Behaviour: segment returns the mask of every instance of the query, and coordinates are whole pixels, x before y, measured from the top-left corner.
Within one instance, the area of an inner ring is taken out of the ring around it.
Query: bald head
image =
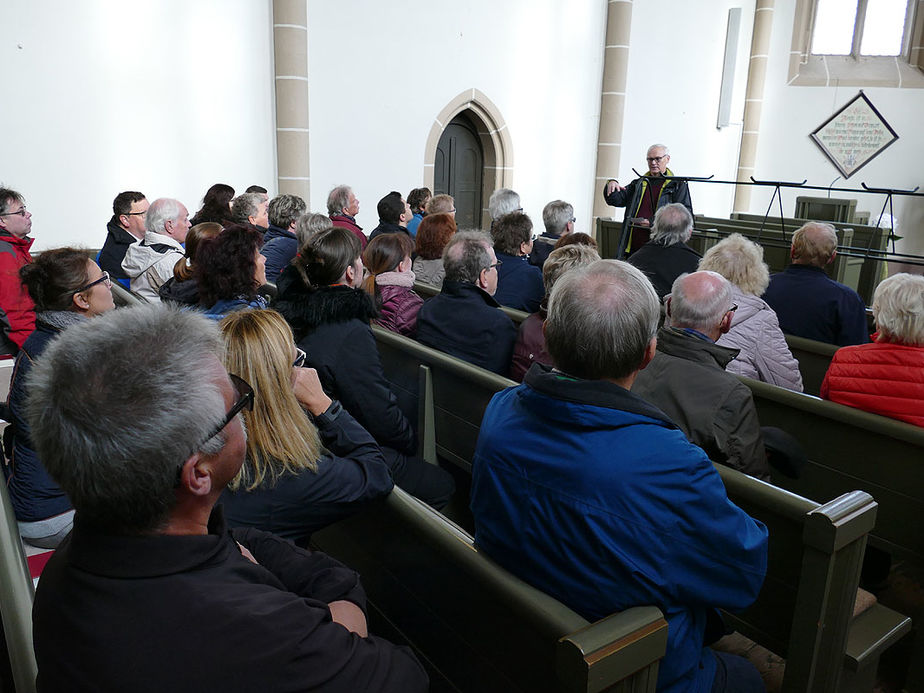
[[[837,239],[836,231],[831,224],[816,222],[808,222],[795,232],[792,239],[791,254],[793,262],[823,268],[833,260],[836,251]]]
[[[668,313],[671,327],[691,328],[708,336],[715,340],[723,331],[727,331],[729,325],[722,326],[726,321],[726,316],[732,307],[732,295],[731,284],[723,277],[717,273],[709,271],[699,271],[694,273],[681,275],[673,284],[668,306]]]

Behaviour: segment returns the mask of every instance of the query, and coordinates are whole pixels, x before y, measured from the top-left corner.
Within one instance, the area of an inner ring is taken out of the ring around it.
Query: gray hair
[[[730,282],[718,273],[710,271],[699,271],[690,274],[684,273],[673,282],[670,298],[670,313],[669,317],[670,327],[690,328],[706,334],[717,328],[732,305],[732,288]]]
[[[82,521],[86,521],[118,535],[154,531],[166,521],[176,502],[175,486],[179,467],[196,451],[214,455],[224,446],[224,436],[203,440],[227,415],[220,385],[209,375],[220,369],[221,343],[216,324],[193,311],[177,311],[158,304],[120,309],[70,327],[52,343],[34,367],[27,382],[26,413],[35,447],[48,472],[68,495]]]
[[[513,190],[506,188],[501,188],[493,192],[490,197],[488,206],[490,215],[492,219],[496,219],[505,214],[521,210],[520,196]]]
[[[338,215],[343,213],[343,209],[348,206],[349,202],[350,193],[352,193],[352,188],[347,185],[339,185],[332,189],[329,194],[327,200],[327,206],[329,215]]]
[[[793,260],[801,264],[807,264],[822,268],[829,262],[837,247],[837,234],[834,226],[828,223],[816,222],[808,222],[794,232],[791,243],[792,255]]]
[[[477,283],[482,271],[489,268],[492,263],[490,251],[492,245],[490,235],[480,231],[469,230],[459,231],[452,235],[443,252],[443,262],[445,270],[445,280]]]
[[[738,233],[733,233],[706,251],[698,266],[699,270],[718,272],[746,294],[761,296],[766,290],[769,283],[769,268],[763,260],[763,248]]]
[[[663,155],[670,155],[669,149],[666,145],[657,143],[649,146],[650,147],[646,150],[646,154],[653,149],[664,149]]]
[[[556,282],[565,272],[577,267],[588,265],[601,259],[597,251],[590,246],[578,244],[572,244],[553,250],[549,255],[543,265],[542,272],[546,296],[550,294]]]
[[[690,240],[693,227],[693,218],[689,211],[682,203],[672,203],[659,208],[655,214],[651,235],[651,241],[662,246],[669,246]]]
[[[656,333],[659,317],[659,301],[651,283],[640,270],[625,262],[614,260],[598,260],[590,265],[567,272],[556,282],[549,300],[548,315],[545,325],[546,345],[558,368],[573,376],[592,380],[625,378],[640,368],[647,348]]]
[[[166,222],[175,220],[180,216],[181,210],[180,201],[169,198],[159,198],[150,204],[145,220],[145,225],[146,231],[164,235]]]
[[[885,341],[915,346],[924,346],[924,277],[907,273],[899,273],[882,281],[875,291],[872,309],[880,335]]]
[[[267,197],[261,193],[243,193],[231,201],[231,217],[232,221],[242,224],[246,224],[250,223],[248,218],[256,216],[259,212],[259,206]]]
[[[305,201],[299,196],[287,194],[283,194],[274,198],[269,202],[268,209],[268,217],[271,224],[280,228],[286,229],[306,211],[307,205]]]
[[[296,226],[296,234],[298,241],[299,249],[303,246],[316,234],[334,227],[328,216],[318,213],[309,212],[299,216]]]
[[[546,232],[552,235],[559,236],[565,229],[567,224],[572,221],[574,214],[574,210],[572,205],[562,200],[556,200],[548,203],[543,209],[542,217]]]

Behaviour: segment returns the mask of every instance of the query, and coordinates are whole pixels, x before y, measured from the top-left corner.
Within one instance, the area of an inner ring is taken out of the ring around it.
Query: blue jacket
[[[657,605],[664,613],[669,625],[667,653],[660,667],[657,691],[709,693],[715,674],[714,654],[704,645],[707,617],[715,606],[736,610],[749,606],[759,593],[766,570],[768,531],[728,499],[722,481],[703,451],[689,443],[682,432],[660,411],[623,388],[607,382],[573,379],[535,363],[522,384],[496,394],[485,411],[473,463],[471,502],[478,545],[502,566],[571,607],[590,622],[635,605]]]
[[[828,277],[821,268],[808,265],[792,264],[783,272],[772,275],[763,298],[777,314],[783,333],[841,346],[869,343],[869,339],[865,311],[865,304],[856,291]]]
[[[501,305],[531,313],[537,311],[545,293],[542,273],[539,268],[530,264],[527,256],[515,256],[500,252],[496,252],[497,259],[501,264],[497,267],[498,277],[497,290],[494,296],[495,300]]]
[[[266,262],[265,270],[267,281],[275,284],[280,274],[296,255],[298,250],[298,243],[296,235],[290,231],[270,224],[264,236],[264,244],[260,252],[265,256]]]
[[[228,313],[249,308],[258,309],[265,309],[267,306],[267,300],[262,296],[258,295],[255,299],[248,301],[246,298],[240,297],[233,299],[222,299],[203,311],[205,316],[216,321],[223,319]]]
[[[408,233],[413,237],[416,237],[417,228],[423,219],[424,215],[420,213],[414,213],[413,218],[408,222],[407,229]]]

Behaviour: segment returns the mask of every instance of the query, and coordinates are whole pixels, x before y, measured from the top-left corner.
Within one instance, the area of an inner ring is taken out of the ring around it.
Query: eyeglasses
[[[22,217],[25,217],[27,213],[27,209],[25,205],[23,205],[20,210],[17,211],[0,214],[0,216],[7,216],[18,215]]]
[[[297,368],[302,367],[306,360],[307,356],[306,352],[301,349],[296,347],[296,356],[293,362],[293,367]]]
[[[576,217],[573,217],[569,220],[573,223],[577,222],[576,221]]]
[[[653,157],[646,157],[646,161],[649,163],[656,163],[667,157],[669,155],[661,155],[663,156]]]
[[[241,378],[233,374],[229,374],[229,377],[238,399],[228,412],[225,418],[203,441],[203,443],[210,440],[221,432],[233,419],[238,414],[243,410],[252,411],[254,403],[255,395],[253,388],[245,381]]]
[[[735,303],[734,302],[728,312],[735,312],[739,308],[738,304]]]
[[[495,268],[503,264],[503,262],[498,260],[499,261],[496,261],[487,268],[485,269],[487,270],[491,270],[489,269]]]
[[[147,210],[143,211],[137,212],[129,212],[123,213],[123,215],[128,216],[146,216],[147,212]]]
[[[90,289],[98,284],[103,283],[108,287],[106,288],[111,288],[111,281],[109,273],[106,271],[104,271],[101,277],[85,285],[78,289],[73,292],[75,294],[84,292]]]

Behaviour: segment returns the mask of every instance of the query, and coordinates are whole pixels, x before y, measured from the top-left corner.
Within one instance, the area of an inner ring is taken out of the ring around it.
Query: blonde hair
[[[766,290],[769,283],[769,268],[763,260],[763,248],[738,233],[733,233],[706,251],[698,266],[698,270],[712,271],[720,274],[746,294],[761,296]]]
[[[837,234],[833,225],[819,222],[808,222],[794,232],[792,240],[792,256],[794,261],[803,264],[808,264],[822,268],[829,262],[837,247]]]
[[[542,272],[546,296],[550,294],[555,283],[565,272],[574,268],[590,264],[601,259],[599,255],[595,249],[585,245],[576,244],[562,247],[551,252],[543,265]]]
[[[253,412],[244,411],[247,433],[247,456],[241,469],[228,486],[233,490],[250,491],[262,486],[272,487],[281,476],[287,473],[298,474],[305,470],[316,471],[322,448],[317,430],[295,398],[292,381],[293,332],[281,315],[274,310],[244,310],[231,313],[220,322],[219,326],[226,348],[223,360],[227,371],[240,377],[252,386],[255,392]]]
[[[915,346],[924,346],[924,277],[905,273],[899,273],[882,281],[876,289],[872,307],[874,317],[880,334],[878,340]]]

